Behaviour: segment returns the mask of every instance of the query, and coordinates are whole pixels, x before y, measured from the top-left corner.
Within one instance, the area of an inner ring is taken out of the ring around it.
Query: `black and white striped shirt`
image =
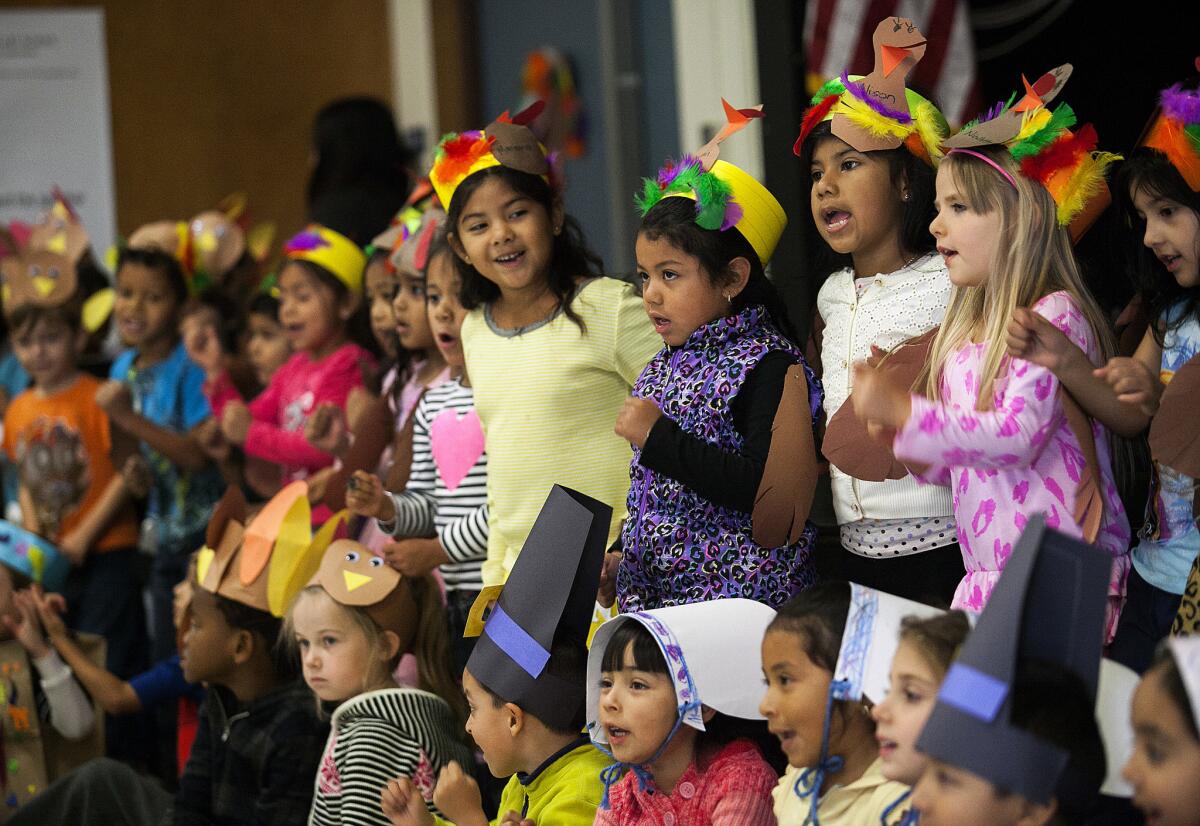
[[[428,390],[421,399],[414,413],[412,465],[406,489],[400,493],[390,493],[396,512],[395,523],[379,522],[380,529],[396,537],[437,536],[451,561],[439,567],[447,590],[477,591],[482,588],[481,567],[486,557],[488,540],[487,463],[482,427],[475,409],[473,391],[456,380],[450,380]]]
[[[390,822],[380,809],[380,796],[385,784],[399,776],[410,777],[428,802],[439,771],[453,759],[468,768],[473,760],[471,753],[458,736],[461,726],[454,721],[449,705],[435,694],[415,689],[396,688],[366,692],[346,701],[335,710],[331,719],[331,730],[317,775],[309,825],[324,826],[376,824],[386,826]]]

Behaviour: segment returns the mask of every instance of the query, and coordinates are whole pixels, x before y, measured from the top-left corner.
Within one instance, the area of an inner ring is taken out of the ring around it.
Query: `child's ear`
[[[736,297],[744,290],[748,283],[751,270],[751,263],[744,257],[739,256],[729,262],[727,274],[727,280],[722,290],[728,298]]]
[[[565,208],[561,199],[556,197],[551,210],[550,215],[551,223],[553,234],[557,236],[561,233],[564,223],[566,217]]]
[[[471,265],[470,259],[456,232],[448,232],[446,237],[448,243],[455,254],[465,263]]]
[[[389,630],[385,630],[382,637],[384,645],[381,654],[381,660],[387,663],[399,653],[400,643],[399,636],[393,631]]]
[[[1057,810],[1057,802],[1053,800],[1047,804],[1038,804],[1024,799],[1021,809],[1021,815],[1017,826],[1046,826],[1053,820]]]
[[[81,326],[76,330],[73,344],[76,357],[79,357],[85,349],[89,338],[89,332]]]
[[[508,724],[510,736],[515,739],[524,729],[524,722],[525,712],[518,706],[512,703],[506,703],[504,707],[505,711],[509,716]]]
[[[342,322],[348,322],[355,312],[362,298],[347,290],[342,296],[338,309],[338,315]]]
[[[245,629],[235,629],[231,645],[234,664],[240,666],[248,662],[254,655],[256,644],[253,633]]]

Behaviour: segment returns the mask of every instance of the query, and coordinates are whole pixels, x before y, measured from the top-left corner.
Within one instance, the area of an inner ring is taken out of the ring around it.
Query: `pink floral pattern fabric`
[[[1081,537],[1081,528],[1074,520],[1074,502],[1086,462],[1080,445],[1070,429],[1059,393],[1059,381],[1049,370],[1020,359],[1006,359],[994,386],[992,411],[975,410],[986,343],[967,343],[949,358],[942,375],[940,403],[914,394],[911,416],[895,437],[893,448],[899,458],[927,466],[917,480],[951,487],[965,574],[954,595],[952,607],[979,613],[984,607],[1030,514],[1044,513],[1047,525],[1071,536]],[[1122,605],[1130,562],[1130,527],[1113,479],[1111,455],[1107,430],[1093,419],[1092,428],[1101,478],[1098,482],[1105,508],[1095,545],[1113,555],[1105,640],[1112,639]],[[1033,307],[1099,364],[1100,354],[1097,340],[1075,300],[1064,291],[1042,297]]]

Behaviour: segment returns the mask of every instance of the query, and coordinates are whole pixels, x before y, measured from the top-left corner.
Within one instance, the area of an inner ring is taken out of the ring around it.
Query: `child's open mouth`
[[[777,737],[780,743],[781,749],[786,752],[795,735],[794,731],[790,730],[773,730],[770,732]]]
[[[952,258],[957,255],[957,251],[946,247],[938,246],[937,250],[943,257],[945,262],[948,266]]]
[[[500,256],[494,259],[494,262],[502,266],[513,266],[517,265],[522,261],[525,254],[524,251],[518,251]]]
[[[657,334],[662,335],[666,333],[670,327],[671,323],[669,319],[660,315],[654,314],[650,314],[650,318]]]
[[[448,333],[442,332],[437,334],[436,339],[439,346],[443,348],[450,348],[456,345],[458,341],[458,338]]]
[[[1181,259],[1181,256],[1177,255],[1165,255],[1160,256],[1160,260],[1168,272],[1173,272],[1176,270]]]
[[[844,210],[833,208],[827,208],[822,213],[826,230],[831,233],[835,233],[840,231],[846,227],[851,217],[850,213]]]
[[[613,726],[608,726],[607,731],[610,745],[615,745],[621,742],[629,735],[629,731],[619,727]]]

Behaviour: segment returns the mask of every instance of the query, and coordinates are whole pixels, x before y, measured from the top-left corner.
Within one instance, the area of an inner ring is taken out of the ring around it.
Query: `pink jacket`
[[[248,405],[253,420],[244,447],[247,454],[280,464],[283,468],[285,483],[305,478],[311,473],[333,463],[334,457],[309,445],[303,434],[305,422],[318,405],[330,402],[344,409],[350,391],[364,384],[364,372],[374,367],[373,357],[364,349],[348,342],[329,355],[315,362],[307,352],[296,353],[273,375],[267,388]],[[225,404],[241,397],[227,373],[204,388],[215,415],[219,417]]]
[[[1020,359],[1007,359],[994,386],[994,408],[988,412],[975,410],[979,390],[977,378],[986,352],[986,343],[968,343],[948,358],[942,374],[940,403],[913,394],[911,417],[897,433],[893,446],[896,457],[930,467],[917,479],[952,487],[954,509],[966,575],[957,588],[951,607],[981,612],[1030,514],[1044,512],[1048,526],[1078,538],[1083,532],[1074,519],[1074,502],[1086,461],[1079,443],[1070,429],[1059,393],[1059,380],[1048,370]],[[1105,506],[1095,545],[1113,555],[1106,639],[1111,640],[1123,600],[1130,561],[1128,520],[1114,482],[1107,430],[1093,419],[1092,428],[1101,478],[1097,482]],[[1032,308],[1050,321],[1097,364],[1101,357],[1096,337],[1073,298],[1066,292],[1055,292],[1039,300]]]
[[[726,744],[701,772],[693,761],[669,795],[653,789],[641,790],[634,772],[628,772],[610,790],[608,809],[598,809],[594,826],[636,826],[654,824],[658,826],[686,826],[690,824],[711,824],[715,826],[775,826],[772,792],[779,778],[763,759],[756,746],[745,739]]]

